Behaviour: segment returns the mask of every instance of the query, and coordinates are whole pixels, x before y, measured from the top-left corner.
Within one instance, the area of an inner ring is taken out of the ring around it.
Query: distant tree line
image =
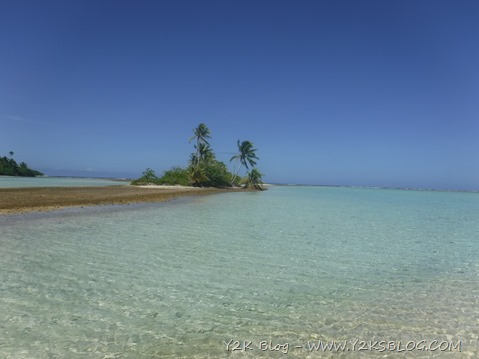
[[[194,151],[190,156],[187,168],[177,167],[165,171],[161,177],[157,177],[154,171],[150,168],[146,169],[142,176],[131,183],[135,185],[144,184],[177,185],[222,188],[239,187],[250,188],[259,190],[263,190],[262,174],[256,167],[256,161],[258,158],[256,154],[256,150],[250,141],[237,141],[238,153],[231,158],[229,162],[238,161],[238,169],[233,173],[229,172],[225,163],[217,160],[214,152],[208,140],[211,138],[211,132],[205,124],[201,123],[193,131],[193,136],[189,139],[189,143],[194,142]],[[244,178],[238,176],[240,170],[243,166],[247,169],[251,168]]]
[[[27,177],[42,176],[43,173],[29,168],[25,162],[21,162],[19,165],[13,158],[14,152],[10,150],[9,154],[9,158],[6,156],[0,157],[0,175],[11,176],[20,176]]]

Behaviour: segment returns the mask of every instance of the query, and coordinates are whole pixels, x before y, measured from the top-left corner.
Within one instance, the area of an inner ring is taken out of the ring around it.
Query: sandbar
[[[0,189],[0,214],[8,214],[21,213],[35,211],[49,211],[67,207],[134,203],[149,202],[159,202],[166,201],[183,196],[203,195],[231,191],[213,188],[184,187],[180,186],[125,186],[79,187],[43,187],[21,188],[4,188]]]

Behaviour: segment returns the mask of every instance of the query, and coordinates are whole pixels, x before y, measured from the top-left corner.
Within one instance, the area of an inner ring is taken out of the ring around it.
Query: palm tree
[[[10,151],[9,154],[11,158],[13,158],[14,152],[12,151]]]
[[[206,175],[204,166],[190,166],[188,169],[189,173],[189,177],[191,181],[193,186],[203,186],[201,185],[208,180],[207,175]],[[191,155],[194,156],[194,154]]]
[[[247,180],[245,186],[246,188],[253,187],[258,190],[265,190],[262,186],[263,182],[262,181],[262,174],[257,168],[253,168],[248,174]]]
[[[203,161],[207,162],[211,161],[215,159],[215,155],[214,155],[213,151],[209,145],[205,143],[200,143],[198,147],[199,161]]]
[[[198,163],[201,159],[200,147],[203,146],[208,146],[209,148],[209,143],[206,139],[211,138],[210,133],[210,131],[204,123],[200,123],[197,128],[193,129],[194,135],[189,139],[189,143],[190,142],[195,139],[196,139],[196,146],[195,144],[196,151],[196,155],[192,158],[195,162],[192,164],[198,164]]]
[[[230,159],[230,162],[234,160],[239,160],[240,164],[237,170],[232,179],[233,184],[240,170],[243,164],[248,170],[248,164],[253,168],[256,164],[255,160],[260,159],[256,155],[256,150],[253,146],[253,143],[247,140],[240,143],[240,139],[237,142],[238,149],[238,153]]]

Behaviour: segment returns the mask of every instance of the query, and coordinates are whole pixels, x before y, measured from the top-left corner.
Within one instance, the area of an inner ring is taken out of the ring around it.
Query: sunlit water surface
[[[101,186],[122,185],[129,184],[129,182],[116,180],[97,178],[62,177],[22,177],[0,176],[0,188],[13,188],[36,187],[73,187],[96,186]]]
[[[468,193],[313,187],[274,187],[262,193],[230,193],[182,199],[167,203],[71,209],[48,213],[0,216],[0,358],[181,358],[265,357],[322,358],[475,358],[479,357],[479,193]],[[407,342],[432,341],[461,343],[460,350],[426,352],[418,350],[396,353],[374,349],[362,351],[357,347],[335,353],[311,351],[309,345],[320,341],[398,341]],[[247,344],[246,352],[226,350],[230,339]],[[260,343],[271,340],[273,345],[282,344],[282,350],[274,352]]]

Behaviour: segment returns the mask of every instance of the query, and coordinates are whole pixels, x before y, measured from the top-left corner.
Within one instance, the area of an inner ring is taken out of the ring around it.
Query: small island
[[[265,189],[262,179],[262,175],[256,166],[258,158],[256,154],[257,150],[250,141],[237,141],[238,152],[231,157],[230,162],[236,163],[234,169],[231,173],[225,164],[217,159],[208,141],[211,137],[210,131],[206,125],[202,123],[193,130],[194,134],[189,140],[194,142],[194,151],[190,156],[187,168],[177,167],[165,171],[161,177],[157,177],[154,171],[149,168],[144,171],[142,177],[132,181],[132,186],[124,185],[97,187],[42,187],[20,188],[0,188],[0,215],[36,211],[48,211],[67,207],[100,205],[123,204],[146,202],[159,202],[166,201],[182,196],[203,195],[224,192],[232,190],[261,191]],[[24,162],[17,164],[13,157],[13,152],[10,152],[10,157],[0,157],[0,175],[17,176],[42,176],[41,172],[30,169]],[[246,175],[241,178],[240,173],[242,169],[246,169]]]
[[[239,188],[255,190],[264,190],[262,178],[263,174],[258,170],[256,166],[258,158],[253,143],[249,141],[237,141],[238,153],[231,157],[230,162],[236,161],[237,168],[233,173],[229,172],[225,163],[217,160],[215,154],[208,141],[211,137],[211,133],[208,127],[204,123],[200,123],[193,131],[194,135],[189,140],[189,142],[195,141],[194,147],[195,151],[190,155],[188,167],[184,168],[180,167],[176,167],[165,171],[161,177],[157,177],[155,173],[151,168],[147,168],[143,173],[141,177],[131,182],[132,185],[175,185],[199,187],[228,188]],[[247,173],[245,177],[240,177],[239,173],[243,166],[247,169],[252,168]]]
[[[33,177],[38,176],[43,176],[43,173],[36,170],[30,169],[26,163],[22,161],[19,165],[13,158],[14,152],[10,150],[9,157],[6,156],[0,157],[0,175],[7,176]]]

